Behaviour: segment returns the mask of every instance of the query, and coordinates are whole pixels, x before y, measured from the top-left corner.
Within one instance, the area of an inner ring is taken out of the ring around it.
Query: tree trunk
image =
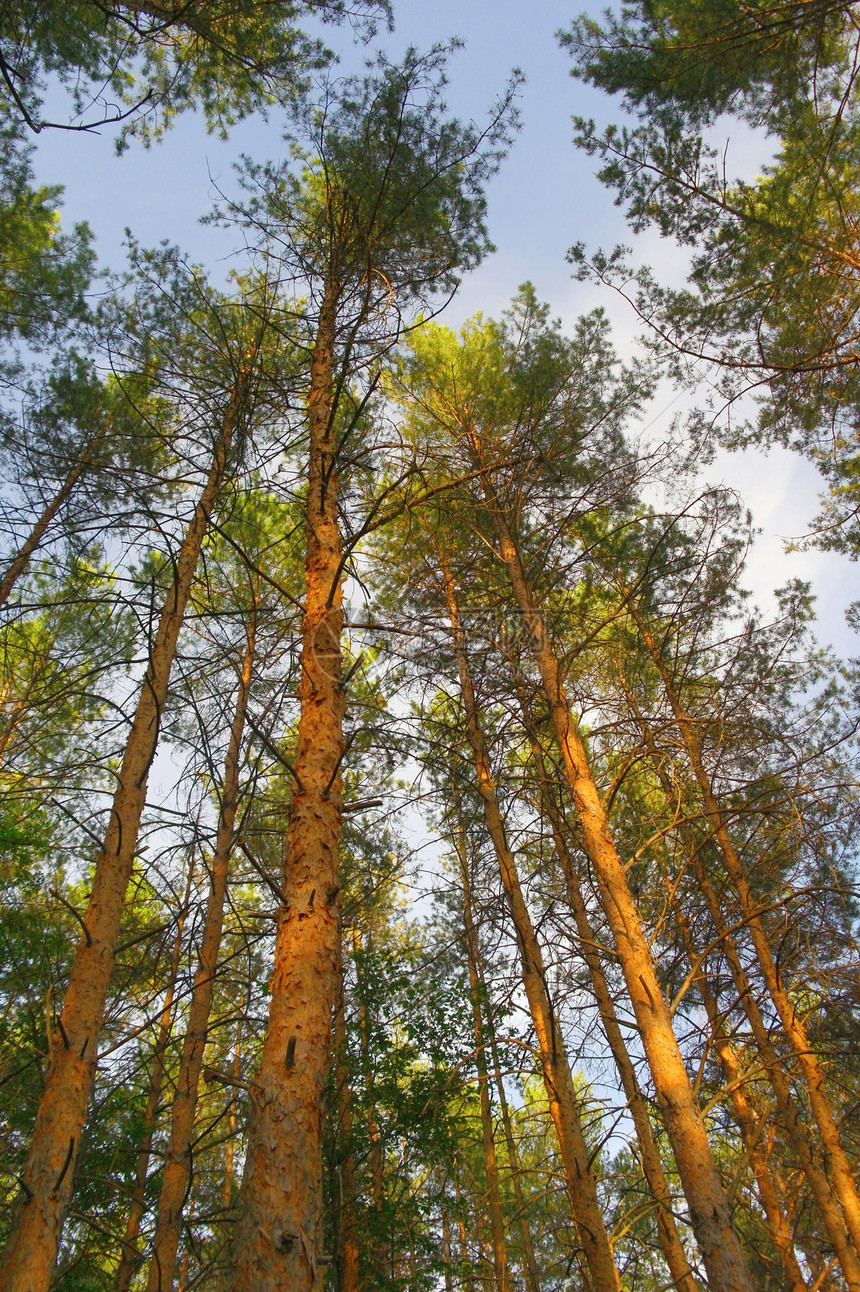
[[[49,526],[63,505],[71,495],[78,480],[88,465],[96,448],[104,438],[105,433],[103,429],[87,444],[82,454],[73,465],[60,488],[46,505],[27,538],[12,558],[0,582],[0,609],[6,604],[18,579],[28,566],[31,557],[41,543]]]
[[[774,1092],[785,1130],[797,1154],[851,1292],[860,1292],[860,1262],[853,1247],[840,1209],[828,1179],[815,1160],[804,1120],[791,1092],[780,1058],[775,1049],[735,943],[722,912],[719,901],[702,862],[699,845],[689,828],[682,827],[682,835],[693,874],[706,903],[713,926],[725,954],[740,1005],[750,1025],[758,1053]],[[675,796],[650,729],[629,691],[625,686],[628,701],[642,732],[645,745],[653,762],[667,801],[671,805]]]
[[[242,746],[253,672],[257,616],[256,601],[257,590],[246,624],[246,643],[241,666],[234,714],[225,761],[215,848],[212,860],[208,899],[172,1111],[171,1131],[167,1149],[146,1292],[172,1292],[182,1222],[182,1211],[188,1190],[192,1167],[192,1143],[199,1084],[202,1069],[222,934],[230,861],[235,839],[235,826],[238,804]]]
[[[207,482],[198,501],[175,564],[173,579],[158,625],[120,770],[105,840],[95,869],[83,940],[79,943],[67,988],[62,1014],[52,1039],[45,1089],[41,1100],[13,1226],[0,1269],[0,1292],[48,1292],[64,1221],[71,1197],[75,1163],[95,1077],[98,1041],[112,972],[125,895],[131,875],[150,768],[156,751],[159,729],[179,633],[211,512],[224,479],[228,456],[248,380],[244,368],[238,375],[215,448]]]
[[[719,1008],[702,965],[696,980],[708,1020],[714,1045],[744,1147],[749,1156],[768,1226],[782,1266],[787,1292],[808,1292],[794,1249],[792,1234],[767,1164],[753,1110],[743,1088],[743,1080],[736,1054],[721,1023]],[[675,915],[691,964],[699,960],[689,924],[681,910],[676,908]]]
[[[472,442],[481,470],[486,499],[516,602],[528,631],[533,655],[540,674],[565,772],[582,831],[584,847],[594,867],[602,903],[611,930],[690,1211],[693,1227],[714,1292],[753,1292],[753,1286],[709,1144],[705,1126],[690,1083],[625,870],[614,843],[606,813],[564,690],[559,666],[519,556],[519,552],[484,465],[480,442],[474,434]]]
[[[164,1059],[170,1036],[173,1001],[181,954],[183,930],[188,911],[195,868],[192,848],[184,901],[179,915],[171,957],[167,985],[160,1017],[158,1035],[153,1055],[149,1094],[144,1115],[144,1127],[137,1163],[134,1184],[115,1287],[117,1292],[128,1292],[132,1278],[142,1259],[136,1245],[145,1208],[145,1188],[151,1155],[155,1121],[164,1080]]]
[[[515,860],[508,846],[477,711],[453,579],[443,561],[444,592],[450,619],[468,732],[485,820],[495,850],[504,889],[516,932],[523,982],[537,1038],[551,1116],[557,1132],[572,1211],[584,1253],[588,1276],[595,1292],[620,1292],[621,1283],[604,1223],[580,1118],[580,1108],[560,1030],[547,990],[543,957],[521,889]]]
[[[344,753],[341,635],[342,626],[341,539],[338,517],[333,414],[333,354],[337,293],[330,281],[322,303],[311,367],[309,401],[310,458],[307,503],[306,596],[302,629],[300,707],[293,796],[285,860],[284,902],[279,913],[268,1027],[256,1083],[237,1234],[234,1292],[307,1292],[320,1287],[325,1273],[322,1183],[322,1102],[330,1062],[332,1017],[336,986],[340,900],[338,852],[342,818],[340,763]]]
[[[237,1091],[241,1073],[242,1038],[246,1011],[250,1003],[250,987],[246,987],[242,1000],[241,1013],[237,1023],[231,1072],[232,1082],[228,1116],[228,1136],[226,1145],[224,1178],[222,1190],[222,1203],[226,1213],[233,1206],[235,1143],[237,1132]]]
[[[336,1066],[338,1125],[338,1172],[339,1194],[336,1223],[337,1245],[337,1292],[359,1292],[359,1256],[352,1120],[352,1107],[347,1060],[347,1042],[342,951],[339,957],[338,1003],[335,1015],[334,1038]]]
[[[384,1154],[379,1130],[370,1047],[370,1030],[367,1005],[364,993],[360,963],[361,935],[355,930],[353,936],[354,965],[356,970],[359,1023],[359,1039],[361,1055],[362,1075],[365,1092],[367,1129],[370,1146],[371,1192],[375,1210],[381,1216],[384,1194]]]
[[[478,971],[480,952],[472,915],[471,890],[465,834],[462,823],[458,821],[456,847],[460,863],[463,898],[464,925],[475,1042],[475,1060],[478,1079],[484,1159],[488,1190],[488,1203],[491,1225],[494,1276],[497,1292],[510,1292],[506,1237],[501,1205],[498,1164],[495,1145],[481,1006],[481,982]]]
[[[550,823],[556,855],[564,877],[569,904],[573,913],[578,936],[578,947],[588,969],[596,1004],[637,1135],[643,1172],[656,1206],[657,1227],[661,1248],[676,1287],[681,1292],[697,1292],[697,1286],[675,1224],[672,1199],[651,1125],[647,1101],[641,1089],[621,1031],[612,997],[602,967],[595,937],[574,865],[566,843],[566,830],[548,778],[541,747],[534,731],[523,688],[518,684],[519,697],[539,784],[541,803]]]
[[[526,1205],[522,1190],[522,1171],[505,1091],[492,1011],[483,981],[480,961],[478,967],[484,998],[487,1002],[486,1019],[486,1030],[493,1060],[493,1073],[510,1166],[512,1184],[523,1245],[522,1275],[526,1292],[540,1292],[537,1266]]]
[[[628,597],[628,606],[642,638],[661,676],[698,787],[711,833],[716,842],[741,903],[741,908],[754,946],[765,984],[788,1040],[795,1052],[804,1075],[811,1109],[830,1170],[833,1187],[841,1205],[847,1228],[856,1252],[860,1254],[860,1202],[851,1167],[842,1145],[827,1095],[823,1069],[777,968],[765,927],[739,855],[734,846],[725,817],[713,791],[710,778],[704,764],[698,730],[684,707],[662,654],[636,605]]]

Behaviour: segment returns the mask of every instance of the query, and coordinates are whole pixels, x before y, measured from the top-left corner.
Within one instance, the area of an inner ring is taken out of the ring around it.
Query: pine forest
[[[757,523],[736,490],[708,472],[717,455],[748,446],[799,455],[818,472],[818,516],[797,544],[856,560],[860,547],[860,6],[852,0],[626,0],[614,10],[558,13],[554,53],[564,60],[574,138],[559,166],[596,174],[630,244],[600,246],[566,213],[569,253],[556,270],[592,307],[564,324],[532,284],[453,327],[445,311],[463,280],[493,253],[493,190],[522,129],[524,78],[515,67],[472,120],[449,107],[460,41],[397,49],[397,11],[381,0],[20,0],[0,13],[0,1292],[860,1292],[860,809],[858,665],[816,637],[815,585],[790,573],[767,599],[749,589]],[[257,121],[268,146],[213,182],[206,221],[238,248],[229,264],[208,265],[195,247],[127,235],[122,265],[106,267],[88,225],[63,219],[61,186],[37,179],[37,149],[56,136],[73,159],[95,130],[128,172],[194,113],[219,138]],[[722,144],[732,130],[763,145],[759,173],[734,174]],[[674,278],[639,254],[647,233],[682,266]],[[633,330],[613,336],[608,300],[626,308]],[[599,101],[603,125],[576,110]]]

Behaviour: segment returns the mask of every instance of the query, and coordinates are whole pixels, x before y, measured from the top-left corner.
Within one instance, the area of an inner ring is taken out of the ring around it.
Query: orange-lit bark
[[[637,1135],[643,1172],[655,1202],[658,1233],[661,1247],[675,1285],[682,1292],[697,1292],[697,1286],[678,1233],[673,1214],[673,1202],[651,1126],[649,1110],[621,1031],[612,997],[602,967],[595,937],[574,864],[567,846],[565,827],[548,778],[541,747],[532,728],[524,693],[519,687],[522,708],[540,788],[541,803],[550,823],[556,855],[564,877],[567,894],[578,936],[578,948],[588,969],[599,1014]]]
[[[332,1015],[336,992],[340,895],[338,852],[342,818],[340,764],[344,748],[343,735],[341,538],[337,510],[332,379],[336,300],[334,285],[329,284],[322,303],[311,366],[308,408],[310,443],[307,503],[306,593],[302,629],[300,704],[293,793],[283,883],[285,901],[279,912],[268,1027],[255,1089],[236,1240],[235,1292],[309,1292],[321,1284],[330,1254],[325,1252],[322,1189],[322,1100],[330,1064]]]
[[[687,858],[700,891],[705,899],[712,924],[726,958],[739,1003],[750,1025],[760,1061],[772,1086],[785,1130],[797,1154],[851,1292],[860,1290],[860,1266],[837,1201],[826,1175],[816,1161],[802,1114],[792,1094],[780,1057],[777,1053],[731,932],[728,927],[717,896],[704,866],[697,841],[689,827],[682,823],[681,828]],[[635,699],[625,686],[628,700],[642,733],[644,744],[652,760],[668,803],[672,804],[676,796],[648,724],[638,709]]]
[[[131,874],[150,769],[156,750],[160,723],[180,629],[213,506],[223,483],[229,452],[246,388],[245,371],[238,376],[215,447],[208,477],[175,562],[173,580],[160,617],[118,777],[105,839],[95,868],[82,941],[78,945],[59,1022],[53,1033],[47,1074],[10,1237],[0,1267],[1,1292],[47,1292],[55,1263],[64,1219],[71,1199],[75,1165],[95,1074],[99,1036],[113,967],[124,901]]]
[[[442,562],[443,587],[451,625],[470,746],[487,828],[492,841],[516,933],[523,983],[537,1039],[550,1112],[557,1134],[571,1205],[585,1259],[585,1268],[594,1292],[619,1292],[621,1283],[604,1223],[581,1123],[580,1108],[558,1022],[547,989],[543,956],[521,888],[515,860],[509,847],[480,724],[469,668],[453,576]]]
[[[116,1292],[127,1292],[141,1258],[136,1245],[145,1208],[145,1188],[151,1154],[154,1129],[164,1078],[164,1058],[170,1037],[173,1001],[181,953],[184,925],[187,914],[195,868],[193,852],[189,867],[184,901],[179,916],[171,956],[166,989],[159,1021],[158,1034],[153,1054],[150,1087],[144,1115],[144,1128],[136,1166],[135,1179],[115,1286]]]
[[[690,1211],[693,1227],[714,1292],[753,1292],[752,1282],[718,1174],[702,1119],[672,1026],[671,1018],[623,865],[614,842],[606,813],[564,688],[560,668],[520,558],[519,551],[487,471],[481,444],[473,430],[470,439],[481,471],[485,497],[515,600],[524,620],[550,712],[552,726],[581,829],[584,848],[594,868],[604,912],[608,920]]]
[[[242,746],[254,664],[257,611],[253,603],[246,622],[246,642],[240,670],[234,715],[225,760],[214,854],[211,861],[209,893],[180,1064],[172,1108],[171,1131],[167,1148],[146,1292],[171,1292],[182,1223],[182,1212],[190,1181],[192,1144],[199,1083],[202,1070],[222,934],[230,861],[234,844],[239,791]]]
[[[743,1145],[749,1157],[766,1220],[783,1269],[785,1288],[791,1292],[807,1292],[807,1286],[795,1254],[792,1234],[769,1170],[757,1124],[756,1116],[744,1089],[743,1077],[734,1048],[725,1033],[717,1003],[702,965],[696,980],[709,1023],[712,1040],[724,1078]],[[682,911],[676,909],[676,917],[691,963],[695,963],[698,958],[690,927]]]
[[[705,765],[697,726],[685,709],[663,655],[634,601],[630,598],[628,605],[641,637],[659,672],[698,787],[711,835],[715,840],[738,896],[766,987],[788,1040],[795,1052],[805,1079],[809,1103],[830,1170],[833,1189],[839,1200],[855,1254],[860,1253],[860,1203],[851,1165],[843,1148],[827,1094],[823,1069],[788,991],[782,981],[770,944],[770,940],[740,857],[734,845],[724,814],[716,797]]]

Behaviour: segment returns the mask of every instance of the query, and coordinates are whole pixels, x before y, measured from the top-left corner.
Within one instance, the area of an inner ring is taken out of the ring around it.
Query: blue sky
[[[564,253],[575,240],[604,245],[631,238],[608,192],[593,178],[590,161],[571,146],[571,113],[611,120],[615,106],[569,77],[569,62],[553,35],[577,10],[549,0],[395,0],[395,33],[378,41],[395,57],[411,44],[422,48],[456,34],[467,46],[452,59],[449,105],[458,115],[480,121],[515,65],[527,75],[521,101],[523,127],[509,157],[490,187],[490,231],[498,251],[467,279],[444,318],[453,327],[477,310],[496,315],[527,278],[566,322],[599,303],[610,312],[621,352],[632,345],[638,328],[629,308],[609,293],[572,281]],[[199,225],[199,218],[209,209],[216,186],[232,188],[232,163],[243,151],[260,160],[279,154],[280,136],[277,120],[244,122],[225,144],[206,134],[199,117],[185,116],[158,146],[148,151],[133,145],[122,158],[115,157],[110,132],[90,136],[47,131],[40,140],[35,164],[40,180],[65,184],[64,220],[87,220],[95,232],[100,260],[114,268],[122,267],[122,236],[127,225],[144,245],[167,239],[180,245],[216,279],[231,265],[237,234]],[[785,552],[783,540],[802,535],[815,513],[819,479],[812,467],[791,453],[721,455],[707,477],[737,487],[764,531],[751,560],[747,580],[762,605],[772,589],[792,577],[810,578],[818,595],[821,633],[844,653],[857,653],[857,642],[844,625],[843,608],[860,594],[856,566],[833,554]],[[649,233],[637,245],[637,257],[653,265],[660,275],[677,278],[684,260],[675,246]],[[341,54],[343,71],[358,70],[369,52],[351,43],[349,30],[327,27],[323,35]],[[741,169],[754,168],[760,144],[733,126],[729,155]],[[682,405],[673,392],[663,391],[646,418],[656,436]]]

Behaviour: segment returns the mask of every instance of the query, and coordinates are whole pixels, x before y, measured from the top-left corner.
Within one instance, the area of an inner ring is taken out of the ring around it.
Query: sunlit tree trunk
[[[150,768],[156,751],[160,723],[181,625],[210,517],[226,473],[228,456],[245,394],[248,373],[243,369],[238,375],[215,447],[209,473],[173,568],[173,578],[156,631],[118,777],[105,840],[95,867],[82,941],[78,945],[60,1018],[53,1033],[47,1074],[10,1237],[0,1268],[1,1292],[45,1292],[50,1284],[65,1216],[71,1198],[76,1158],[95,1076],[98,1042],[114,962],[124,900],[131,875]]]
[[[493,1125],[481,1003],[481,982],[478,970],[480,954],[472,913],[471,888],[465,833],[462,823],[458,821],[456,829],[456,849],[459,857],[463,898],[464,925],[475,1045],[475,1061],[478,1079],[484,1159],[488,1191],[487,1199],[491,1225],[494,1276],[497,1292],[510,1292],[510,1284],[504,1219],[502,1213],[498,1166]]]
[[[711,989],[703,963],[696,982],[708,1020],[712,1039],[744,1147],[749,1157],[766,1220],[783,1269],[785,1288],[793,1292],[807,1292],[807,1287],[795,1253],[792,1235],[767,1163],[767,1158],[762,1145],[755,1113],[745,1092],[743,1078],[735,1051],[723,1027],[717,1001]],[[699,959],[688,921],[681,910],[676,909],[675,914],[691,964]]]
[[[712,924],[726,958],[739,1003],[750,1025],[760,1060],[773,1089],[785,1131],[797,1154],[851,1292],[857,1292],[860,1287],[860,1265],[828,1178],[816,1161],[802,1115],[794,1098],[747,974],[702,860],[698,843],[688,827],[682,825],[682,834],[689,863],[700,891],[705,900]],[[668,804],[673,804],[676,796],[650,729],[627,686],[622,682]]]
[[[659,672],[699,790],[709,827],[737,893],[766,987],[787,1037],[796,1054],[805,1079],[809,1102],[829,1167],[834,1190],[839,1200],[855,1251],[860,1254],[860,1202],[851,1166],[844,1150],[826,1091],[824,1072],[802,1021],[780,976],[767,932],[740,857],[734,845],[725,816],[716,797],[704,762],[698,728],[686,710],[661,651],[634,601],[629,598],[628,605],[641,637]]]
[[[322,1101],[330,1064],[332,1016],[336,990],[340,896],[338,852],[342,817],[340,764],[343,752],[342,630],[341,537],[338,517],[332,373],[337,291],[330,280],[322,302],[311,365],[308,410],[310,444],[307,501],[306,594],[302,627],[300,706],[293,791],[283,881],[285,900],[279,912],[267,1034],[252,1098],[252,1114],[236,1240],[235,1292],[307,1292],[320,1286],[325,1273],[322,1183]]]
[[[570,1200],[592,1287],[598,1292],[618,1292],[621,1285],[604,1222],[581,1123],[580,1109],[560,1029],[547,991],[543,958],[519,881],[516,863],[508,845],[478,716],[454,582],[444,562],[442,568],[444,590],[451,626],[469,739],[484,816],[498,862],[503,885],[516,932],[523,983],[537,1037],[549,1107],[558,1138]]]
[[[192,851],[189,867],[184,901],[178,917],[157,1037],[152,1058],[152,1070],[146,1107],[144,1113],[143,1132],[136,1167],[135,1178],[123,1242],[122,1253],[116,1279],[116,1292],[127,1292],[134,1274],[142,1259],[136,1247],[145,1208],[145,1189],[157,1112],[164,1080],[164,1060],[170,1038],[174,995],[181,954],[183,931],[188,909],[195,868],[195,859]]]
[[[230,862],[234,844],[239,794],[242,747],[254,665],[257,618],[256,600],[247,615],[245,647],[241,664],[234,714],[225,760],[214,854],[211,863],[209,892],[190,1004],[186,1031],[172,1107],[171,1129],[166,1155],[146,1292],[171,1292],[182,1223],[182,1212],[191,1176],[194,1123],[222,935]]]
[[[578,936],[578,948],[587,967],[602,1025],[636,1131],[643,1173],[655,1202],[658,1233],[661,1247],[675,1285],[682,1292],[697,1292],[697,1286],[675,1224],[671,1194],[654,1137],[646,1098],[643,1094],[618,1021],[612,996],[602,968],[595,938],[573,860],[567,847],[566,830],[547,773],[542,750],[533,727],[524,689],[518,684],[519,696],[540,790],[541,804],[550,824],[556,855],[564,877],[568,900],[574,919]]]
[[[550,711],[552,726],[581,828],[584,847],[594,868],[602,903],[612,934],[688,1204],[693,1227],[714,1292],[753,1292],[753,1286],[739,1240],[732,1226],[730,1209],[721,1184],[702,1119],[674,1032],[667,1003],[664,997],[623,864],[617,852],[608,821],[562,681],[560,669],[512,533],[492,485],[477,435],[472,431],[472,446],[481,469],[486,501],[497,536],[499,554],[507,570],[515,600],[525,624]]]

